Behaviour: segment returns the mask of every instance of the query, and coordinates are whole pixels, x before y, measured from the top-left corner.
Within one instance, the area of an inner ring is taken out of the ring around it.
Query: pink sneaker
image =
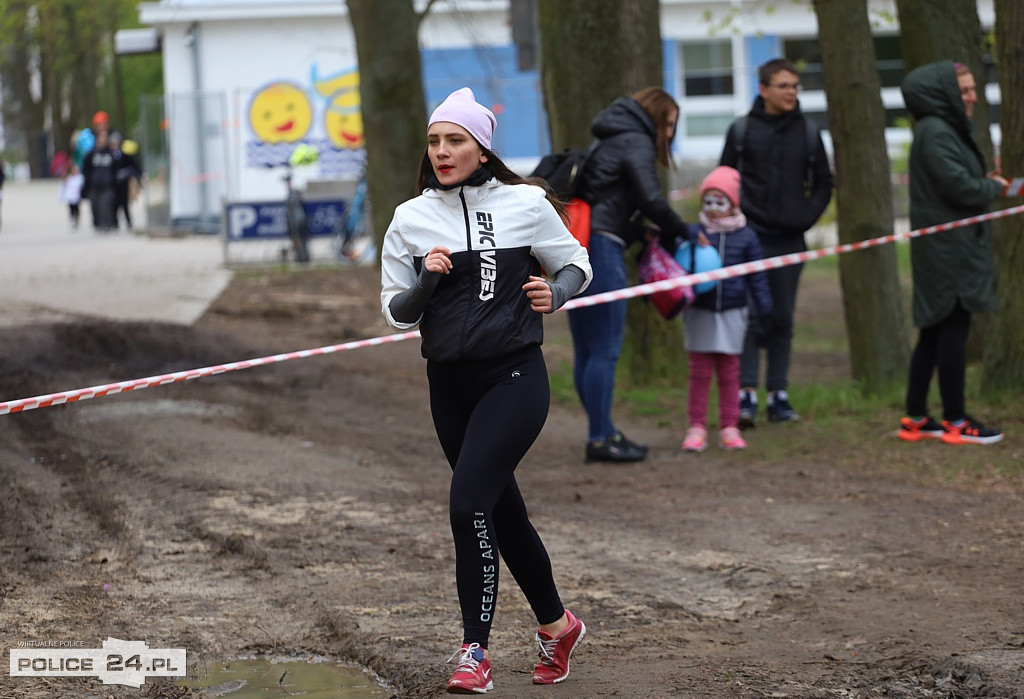
[[[687,431],[682,446],[682,450],[688,452],[703,452],[707,447],[707,432],[704,426],[698,425],[691,425]]]
[[[456,694],[485,693],[493,688],[490,663],[479,643],[465,644],[451,657],[448,662],[458,657],[458,666],[446,686],[446,692]]]
[[[569,662],[571,655],[586,633],[586,626],[568,610],[565,610],[570,625],[557,637],[552,637],[542,630],[538,630],[535,637],[539,647],[540,662],[536,665],[532,680],[534,684],[552,684],[561,682],[569,676]]]
[[[729,450],[741,450],[746,448],[747,444],[742,437],[738,428],[734,427],[727,427],[720,430],[719,442],[722,449]]]

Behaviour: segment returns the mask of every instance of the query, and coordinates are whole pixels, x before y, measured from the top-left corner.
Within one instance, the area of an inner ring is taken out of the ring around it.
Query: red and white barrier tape
[[[678,277],[589,296],[582,296],[569,301],[559,310],[567,310],[643,296],[685,285],[690,286],[704,282],[716,281],[791,265],[799,263],[886,244],[907,238],[915,238],[998,218],[1024,213],[1024,204],[946,223],[901,233],[895,233],[876,238],[811,250],[746,262],[705,272]]]
[[[852,243],[834,246],[729,266],[708,272],[704,272],[570,300],[559,310],[566,310],[637,297],[685,285],[693,285],[791,265],[810,260],[873,247],[903,239],[923,236],[998,218],[1024,213],[1024,204],[1005,209],[939,225]],[[323,355],[365,347],[397,342],[420,337],[419,330],[287,353],[201,368],[15,400],[0,403],[0,415],[19,412],[172,383],[178,383],[209,376],[287,361]]]
[[[213,375],[227,373],[244,369],[360,348],[396,342],[421,336],[418,330],[403,333],[311,349],[291,352],[225,364],[96,386],[0,403],[0,415],[29,410],[167,384],[187,381]]]

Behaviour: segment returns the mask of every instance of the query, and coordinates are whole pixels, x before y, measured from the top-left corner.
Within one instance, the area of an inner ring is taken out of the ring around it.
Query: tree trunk
[[[133,0],[107,0],[103,2],[73,3],[55,0],[28,2],[0,1],[0,70],[4,75],[4,108],[9,150],[28,161],[32,178],[48,174],[50,150],[69,149],[69,137],[72,130],[90,125],[92,116],[99,107],[114,112],[114,128],[122,130],[132,127],[102,94],[111,91],[103,86],[111,84],[111,50],[113,33],[123,16],[136,17],[138,3]],[[126,93],[136,95],[146,86],[126,83]]]
[[[893,227],[890,164],[884,141],[884,112],[876,69],[866,0],[815,0],[828,105],[829,125],[834,144],[837,187],[838,228],[840,243],[851,243],[891,233]],[[842,255],[839,264],[853,376],[867,393],[873,394],[905,375],[909,354],[905,331],[907,325],[901,299],[895,250],[890,244]]]
[[[355,36],[360,74],[360,93],[367,154],[367,171],[369,195],[374,212],[371,222],[379,250],[395,208],[416,194],[416,178],[426,143],[426,112],[418,38],[419,17],[414,9],[412,0],[346,0]]]
[[[542,86],[553,150],[586,146],[592,139],[589,125],[596,114],[616,99],[648,86],[663,84],[659,4],[658,0],[539,0],[538,13],[540,34]],[[629,302],[626,333],[620,365],[627,380],[637,384],[647,384],[660,377],[677,378],[686,374],[680,370],[681,324],[664,321],[644,298]],[[636,249],[625,255],[631,268]],[[630,269],[631,282],[636,283],[635,270]]]
[[[554,150],[585,146],[591,139],[589,128],[592,118],[602,109],[618,98],[650,85],[662,85],[659,3],[655,0],[540,0],[538,9],[541,55],[541,77],[544,101]]]
[[[79,118],[74,123],[77,129],[90,124],[92,116],[98,108],[95,93],[97,60],[94,51],[84,51],[80,60],[75,61],[71,67],[69,89],[72,114]],[[89,17],[84,17],[71,5],[64,5],[62,9],[65,16],[66,39],[71,46],[80,47],[98,45],[92,31],[92,23]]]
[[[983,363],[982,390],[989,394],[1011,390],[1018,394],[1024,387],[1024,276],[1020,273],[1024,260],[1024,217],[1018,215],[996,221],[996,259],[999,283],[998,291],[999,303],[997,314],[989,324]],[[995,0],[996,20],[996,41],[1002,99],[1001,118],[1001,160],[1005,165],[1007,178],[1024,176],[1024,47],[1019,39],[1024,33],[1024,4],[1017,0]],[[1000,203],[1015,205],[1024,204],[1024,197]]]
[[[3,42],[2,71],[4,75],[4,93],[3,106],[6,125],[11,135],[18,133],[24,140],[24,146],[31,176],[35,178],[44,175],[46,170],[45,155],[43,144],[44,103],[34,93],[32,88],[36,75],[36,58],[38,51],[34,21],[31,17],[32,8],[19,5],[8,7],[3,20],[4,31],[12,31]]]

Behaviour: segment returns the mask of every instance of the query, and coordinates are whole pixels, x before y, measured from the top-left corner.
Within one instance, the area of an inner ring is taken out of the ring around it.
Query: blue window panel
[[[750,93],[752,101],[759,93],[758,68],[769,60],[782,56],[781,42],[778,35],[764,35],[760,36],[749,36],[745,38],[747,58],[750,74],[749,78]]]
[[[550,139],[538,70],[518,71],[516,51],[513,45],[441,49],[424,49],[421,55],[426,104],[428,116],[452,91],[469,86],[479,102],[495,111],[498,123],[491,149],[504,158],[535,158],[550,151]],[[675,93],[678,70],[675,41],[662,40],[663,84],[670,93]]]
[[[673,94],[678,102],[679,97],[675,93],[675,87],[678,83],[676,79],[678,75],[679,68],[677,55],[678,51],[677,42],[670,40],[662,40],[662,48],[663,76],[662,81],[667,91]]]
[[[520,72],[517,68],[516,51],[513,45],[423,50],[422,57],[426,102],[428,115],[453,91],[463,87],[471,87],[478,102],[493,110],[498,122],[491,148],[503,158],[534,157],[548,150],[548,137],[539,84],[539,71]]]

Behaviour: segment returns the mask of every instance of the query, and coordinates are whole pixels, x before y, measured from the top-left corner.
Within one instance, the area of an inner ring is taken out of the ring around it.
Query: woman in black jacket
[[[119,166],[119,152],[111,148],[108,134],[104,129],[97,132],[95,146],[84,157],[82,168],[84,183],[82,190],[82,198],[89,200],[94,229],[100,232],[108,232],[116,229],[116,172]]]
[[[670,206],[661,190],[655,165],[668,166],[679,110],[676,101],[661,88],[648,87],[627,98],[621,98],[597,115],[591,126],[592,133],[601,142],[588,160],[578,194],[591,205],[591,231],[589,251],[595,278],[583,296],[627,287],[627,280],[623,252],[633,243],[643,239],[643,217],[660,226],[663,243],[672,253],[676,236],[687,238],[686,225]],[[626,304],[624,300],[568,311],[575,352],[574,378],[578,394],[588,415],[589,431],[585,453],[587,460],[625,462],[643,460],[648,448],[627,440],[611,421],[611,407],[616,366],[622,345],[626,318]]]

